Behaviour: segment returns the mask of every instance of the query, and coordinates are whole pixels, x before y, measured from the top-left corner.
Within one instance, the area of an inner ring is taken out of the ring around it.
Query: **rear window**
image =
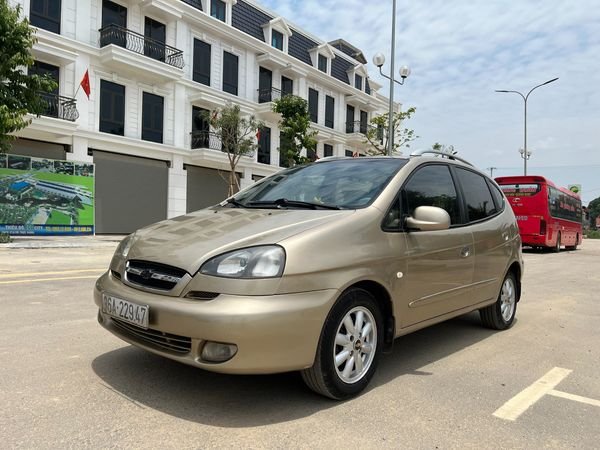
[[[508,197],[513,197],[517,196],[521,197],[532,196],[540,192],[541,188],[541,184],[531,183],[527,183],[525,184],[501,184],[500,187],[504,193]]]

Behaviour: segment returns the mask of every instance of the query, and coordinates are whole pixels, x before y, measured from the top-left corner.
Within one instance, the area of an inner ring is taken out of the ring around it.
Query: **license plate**
[[[517,215],[516,218],[517,221],[526,221],[528,220],[528,216],[521,215]]]
[[[149,307],[136,304],[129,301],[105,294],[102,294],[102,312],[110,316],[124,321],[143,328],[147,329],[148,325]]]

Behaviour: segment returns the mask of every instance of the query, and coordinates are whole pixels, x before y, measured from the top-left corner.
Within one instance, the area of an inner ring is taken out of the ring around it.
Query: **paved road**
[[[393,354],[384,357],[370,389],[359,398],[338,404],[309,393],[296,373],[271,376],[230,376],[208,373],[137,350],[104,331],[96,322],[96,311],[91,298],[93,282],[109,262],[114,247],[43,249],[0,248],[0,448],[201,448],[216,447],[287,448],[363,447],[422,448],[572,448],[597,449],[600,443],[600,392],[600,241],[586,241],[578,252],[527,253],[523,296],[514,328],[497,334],[481,327],[475,313],[398,339]],[[501,418],[507,411],[514,414],[520,405],[522,412],[514,421]],[[550,388],[547,379],[556,375],[554,368],[566,369]]]

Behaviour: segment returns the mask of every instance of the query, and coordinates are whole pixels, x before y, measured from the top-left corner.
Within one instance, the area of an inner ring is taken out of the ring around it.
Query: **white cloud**
[[[584,187],[584,199],[590,201],[600,192],[586,198],[585,189],[600,188],[600,60],[600,4],[595,0],[564,1],[560,0],[524,0],[519,2],[497,1],[436,0],[427,2],[397,2],[396,64],[410,64],[413,73],[404,86],[396,87],[395,96],[406,105],[416,105],[417,113],[408,124],[421,137],[415,147],[427,147],[436,142],[454,145],[462,155],[481,167],[512,167],[513,173],[523,166],[517,150],[523,145],[523,101],[516,94],[495,94],[494,89],[518,90],[525,93],[535,85],[558,76],[559,80],[532,93],[528,105],[528,140],[534,151],[530,164],[548,172],[560,184],[581,183]],[[391,1],[371,1],[365,8],[363,0],[264,0],[262,4],[289,19],[297,25],[324,40],[343,38],[362,50],[369,61],[376,52],[382,51],[389,60],[391,28]],[[543,167],[563,167],[567,165],[573,170],[560,172]],[[371,68],[372,77],[387,87],[387,83]]]

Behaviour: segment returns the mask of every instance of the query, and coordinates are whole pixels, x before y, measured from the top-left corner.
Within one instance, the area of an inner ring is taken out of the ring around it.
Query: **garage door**
[[[12,150],[8,153],[19,155],[60,160],[66,160],[66,154],[65,147],[62,145],[46,142],[19,138],[12,142]]]
[[[167,215],[168,183],[168,167],[165,161],[134,157],[101,151],[93,150],[93,156],[96,167],[95,181],[96,185],[96,233],[113,234],[122,234],[132,232],[141,227],[166,219]]]
[[[187,173],[187,212],[195,211],[219,203],[227,197],[229,172],[209,168],[186,165]]]

